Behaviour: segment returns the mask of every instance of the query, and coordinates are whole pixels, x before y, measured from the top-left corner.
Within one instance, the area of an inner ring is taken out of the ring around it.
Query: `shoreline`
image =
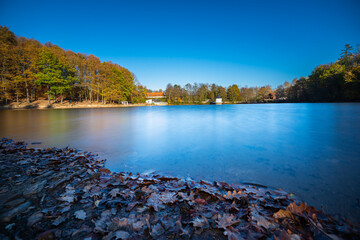
[[[69,148],[56,148],[40,149],[28,147],[24,142],[17,142],[4,138],[0,142],[0,169],[2,173],[0,177],[0,239],[18,238],[23,239],[155,239],[162,238],[221,239],[265,238],[274,237],[278,239],[340,238],[355,239],[360,237],[359,230],[347,223],[337,221],[323,212],[299,202],[291,195],[281,190],[241,184],[229,184],[225,182],[213,182],[188,180],[151,173],[135,174],[127,172],[112,172],[104,167],[105,160],[100,159],[91,153]]]
[[[47,100],[43,100],[39,101],[36,101],[30,104],[26,103],[22,103],[18,105],[14,103],[6,105],[0,105],[0,110],[32,110],[32,109],[36,110],[57,109],[85,109],[108,108],[118,108],[139,107],[143,107],[166,106],[186,106],[201,105],[199,106],[206,105],[215,105],[217,104],[203,103],[195,103],[167,104],[169,103],[161,104],[148,104],[144,103],[123,105],[121,104],[100,104],[96,103],[82,102],[71,105],[66,100],[64,104],[57,103],[53,103],[50,105],[47,104]],[[225,102],[218,105],[248,104],[277,104],[296,103],[294,102],[279,102],[274,101],[270,102],[241,102],[233,103]],[[359,103],[357,100],[352,102],[297,102],[300,103]]]

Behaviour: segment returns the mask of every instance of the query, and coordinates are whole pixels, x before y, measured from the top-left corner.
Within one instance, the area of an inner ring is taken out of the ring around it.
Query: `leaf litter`
[[[0,142],[0,239],[7,239],[163,239],[167,238],[182,239],[277,239],[281,240],[294,239],[360,239],[359,228],[348,222],[335,220],[329,215],[295,199],[293,195],[281,190],[258,186],[220,182],[195,181],[191,179],[181,179],[169,176],[162,176],[153,171],[140,174],[125,172],[114,173],[104,167],[105,161],[91,153],[69,148],[53,148],[41,149],[30,148],[23,142],[17,142],[3,138]]]

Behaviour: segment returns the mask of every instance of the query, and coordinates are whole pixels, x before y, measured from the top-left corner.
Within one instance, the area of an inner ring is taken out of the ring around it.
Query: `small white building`
[[[154,104],[153,99],[147,99],[146,102],[146,104],[153,104],[153,102]]]
[[[121,101],[121,104],[124,105],[128,105],[128,101]]]
[[[223,102],[222,103],[222,98],[220,97],[216,97],[215,100],[215,104],[222,104]]]

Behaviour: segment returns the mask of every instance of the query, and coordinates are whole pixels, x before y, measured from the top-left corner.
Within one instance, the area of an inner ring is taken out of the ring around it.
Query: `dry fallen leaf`
[[[294,218],[293,214],[290,211],[286,210],[281,210],[283,209],[280,210],[277,212],[273,214],[273,216],[275,219],[290,218]]]
[[[82,210],[78,210],[80,211],[76,211],[74,214],[76,218],[81,220],[85,220],[86,216],[86,212]]]
[[[224,214],[221,216],[222,215],[218,215],[218,220],[216,220],[216,221],[218,228],[222,228],[222,229],[226,230],[226,228],[231,226],[240,222],[240,220],[235,218],[235,216],[231,214]]]
[[[200,219],[200,217],[196,217],[192,222],[194,227],[197,227],[202,228],[207,225],[208,225],[208,222],[206,218],[202,216]]]
[[[163,193],[159,196],[159,200],[166,204],[170,203],[171,204],[175,202],[176,200],[177,202],[176,193],[172,192],[165,192]]]
[[[199,204],[206,205],[206,201],[203,199],[199,198],[194,200],[196,201],[194,202],[197,202]]]
[[[120,190],[117,188],[113,189],[108,193],[110,194],[112,198],[115,198],[119,193],[120,195]]]
[[[286,209],[287,210],[294,214],[296,214],[301,216],[306,212],[308,208],[306,203],[301,203],[298,207],[296,203],[297,202],[294,202],[290,204],[289,205]]]

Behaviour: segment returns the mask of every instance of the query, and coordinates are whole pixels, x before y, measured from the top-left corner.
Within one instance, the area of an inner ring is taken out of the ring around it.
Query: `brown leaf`
[[[194,202],[197,202],[199,204],[206,205],[206,201],[203,199],[199,198],[194,200],[196,201]]]
[[[286,209],[287,210],[294,214],[302,216],[305,212],[306,214],[307,208],[308,208],[306,203],[301,203],[298,207],[296,203],[297,202],[294,202],[290,204],[289,205]]]
[[[111,172],[109,169],[105,168],[101,168],[97,171],[110,174]]]
[[[127,218],[121,218],[121,219],[117,217],[113,219],[112,222],[116,224],[116,226],[120,229],[127,229],[129,226],[129,222]]]
[[[280,210],[277,212],[273,214],[273,216],[275,219],[290,218],[294,218],[293,214],[290,211],[286,210],[281,210],[283,209]]]

